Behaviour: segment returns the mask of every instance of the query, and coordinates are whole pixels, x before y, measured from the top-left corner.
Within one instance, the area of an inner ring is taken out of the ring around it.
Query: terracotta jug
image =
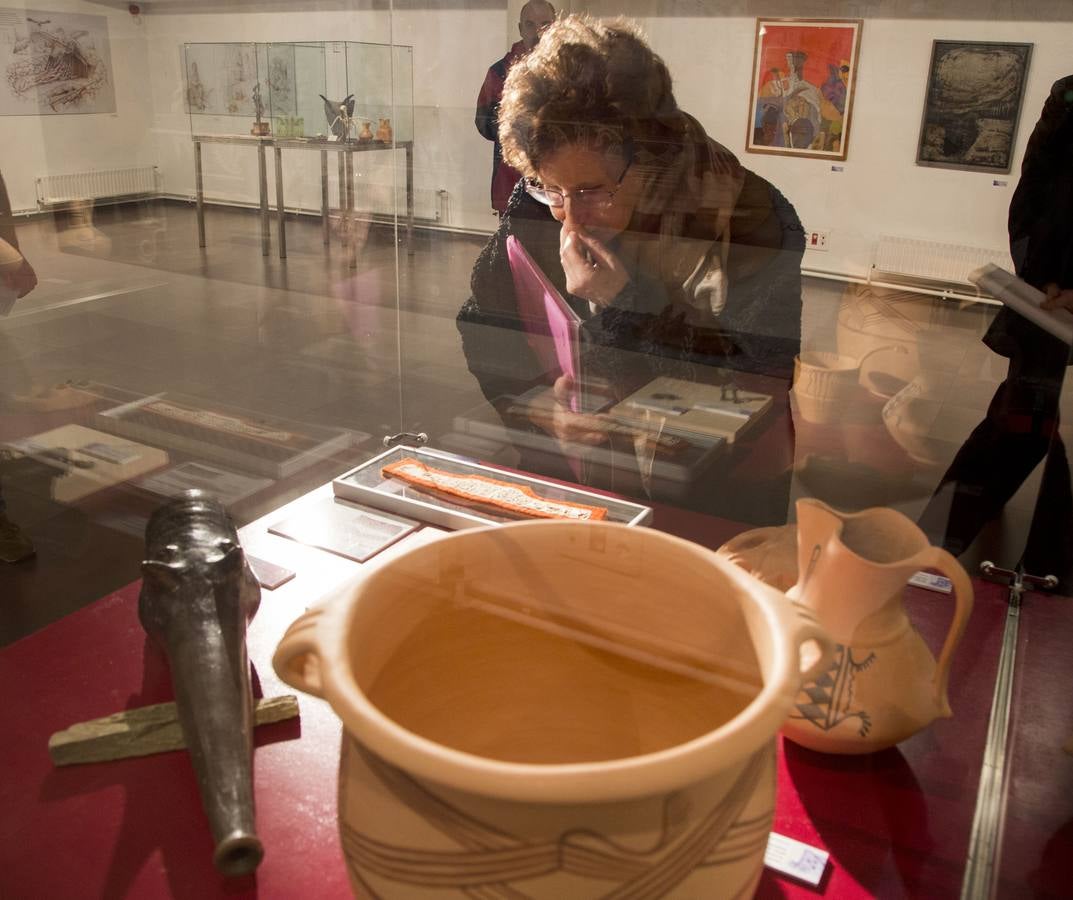
[[[292,625],[275,653],[274,666],[285,682],[327,699],[344,723],[338,794],[341,841],[355,893],[359,896],[589,898],[610,896],[712,898],[751,896],[759,878],[774,809],[776,736],[804,679],[827,667],[833,645],[809,614],[776,591],[697,545],[653,530],[606,523],[548,521],[460,531],[385,561],[325,606],[312,610]],[[804,647],[820,651],[812,668],[801,672]]]
[[[385,143],[391,143],[393,139],[393,131],[390,123],[390,119],[386,118],[380,118],[376,134],[376,140]]]
[[[890,747],[921,730],[937,718],[952,716],[946,691],[951,663],[971,612],[973,597],[971,582],[961,565],[945,550],[931,546],[923,532],[903,514],[888,508],[874,508],[855,513],[841,513],[813,498],[797,500],[797,525],[748,531],[726,543],[718,553],[770,584],[787,588],[786,596],[811,610],[837,644],[834,661],[821,677],[805,685],[782,732],[794,741],[815,750],[836,753],[865,753]],[[907,617],[901,596],[910,577],[922,569],[938,570],[952,581],[955,605],[952,621],[937,661]]]

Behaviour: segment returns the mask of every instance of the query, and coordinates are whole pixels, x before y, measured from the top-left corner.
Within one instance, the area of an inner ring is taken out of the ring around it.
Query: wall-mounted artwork
[[[29,9],[0,8],[0,115],[111,113],[116,111],[114,86],[106,17]]]
[[[806,19],[759,19],[757,23],[750,105],[750,119],[745,149],[750,152],[842,160],[846,159],[862,26],[862,20]]]
[[[295,45],[270,44],[267,51],[269,107],[273,116],[296,116],[297,110],[295,63]]]
[[[258,65],[256,47],[251,43],[200,43],[184,45],[186,79],[185,92],[187,110],[194,114],[254,116],[253,90],[258,83]]]
[[[1024,43],[994,43],[936,40],[933,46],[917,159],[917,164],[1007,174],[1011,169],[1013,148],[1025,87],[1027,73],[1033,45]]]

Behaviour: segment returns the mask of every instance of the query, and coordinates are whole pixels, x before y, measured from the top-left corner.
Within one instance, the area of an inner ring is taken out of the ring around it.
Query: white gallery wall
[[[792,200],[807,228],[829,232],[829,251],[807,253],[806,266],[850,274],[866,273],[875,236],[889,234],[1000,249],[1006,247],[1005,218],[1024,147],[1051,82],[1073,71],[1073,0],[616,0],[594,0],[560,7],[637,17],[672,71],[679,103],[748,166],[772,181]],[[194,185],[190,122],[184,107],[181,47],[186,42],[344,40],[405,44],[414,47],[415,184],[420,195],[446,191],[445,226],[490,232],[495,223],[487,200],[492,148],[473,128],[473,105],[486,70],[516,38],[519,0],[414,0],[335,2],[157,0],[136,20],[123,9],[103,4],[41,0],[40,6],[108,15],[116,74],[117,114],[92,116],[3,117],[0,161],[16,208],[33,207],[33,175],[152,162],[160,167],[168,194],[192,197]],[[744,153],[756,15],[851,16],[865,19],[847,160],[834,170],[830,161]],[[1014,169],[1008,176],[916,166],[915,157],[932,42],[935,38],[1030,42],[1034,47],[1017,140]],[[205,190],[208,197],[255,204],[257,196],[257,157],[250,147],[204,147]],[[292,150],[285,154],[285,193],[288,206],[314,210],[320,203],[318,154]],[[384,190],[401,180],[401,156],[378,152],[356,154],[358,190]],[[306,121],[307,133],[326,130],[326,123]]]
[[[149,70],[144,23],[126,11],[78,0],[46,0],[26,4],[0,0],[0,7],[79,13],[107,17],[116,106],[116,113],[0,116],[0,168],[5,180],[14,210],[36,209],[35,177],[81,172],[90,169],[107,169],[156,164],[152,97],[148,89]]]

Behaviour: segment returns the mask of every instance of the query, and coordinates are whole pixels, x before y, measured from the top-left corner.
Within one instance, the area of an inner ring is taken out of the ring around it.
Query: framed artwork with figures
[[[840,160],[846,160],[862,27],[861,19],[757,18],[746,152]]]

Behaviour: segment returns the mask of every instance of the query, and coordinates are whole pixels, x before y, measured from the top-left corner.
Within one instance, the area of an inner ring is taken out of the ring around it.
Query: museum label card
[[[286,568],[250,555],[246,553],[246,559],[259,583],[265,589],[271,591],[295,578],[295,572]]]
[[[783,835],[772,832],[769,837],[764,859],[765,866],[803,881],[814,886],[820,885],[829,857],[828,852]]]
[[[420,523],[385,513],[369,511],[355,504],[330,496],[308,505],[291,516],[270,526],[268,532],[362,563],[391,544],[413,531]]]

